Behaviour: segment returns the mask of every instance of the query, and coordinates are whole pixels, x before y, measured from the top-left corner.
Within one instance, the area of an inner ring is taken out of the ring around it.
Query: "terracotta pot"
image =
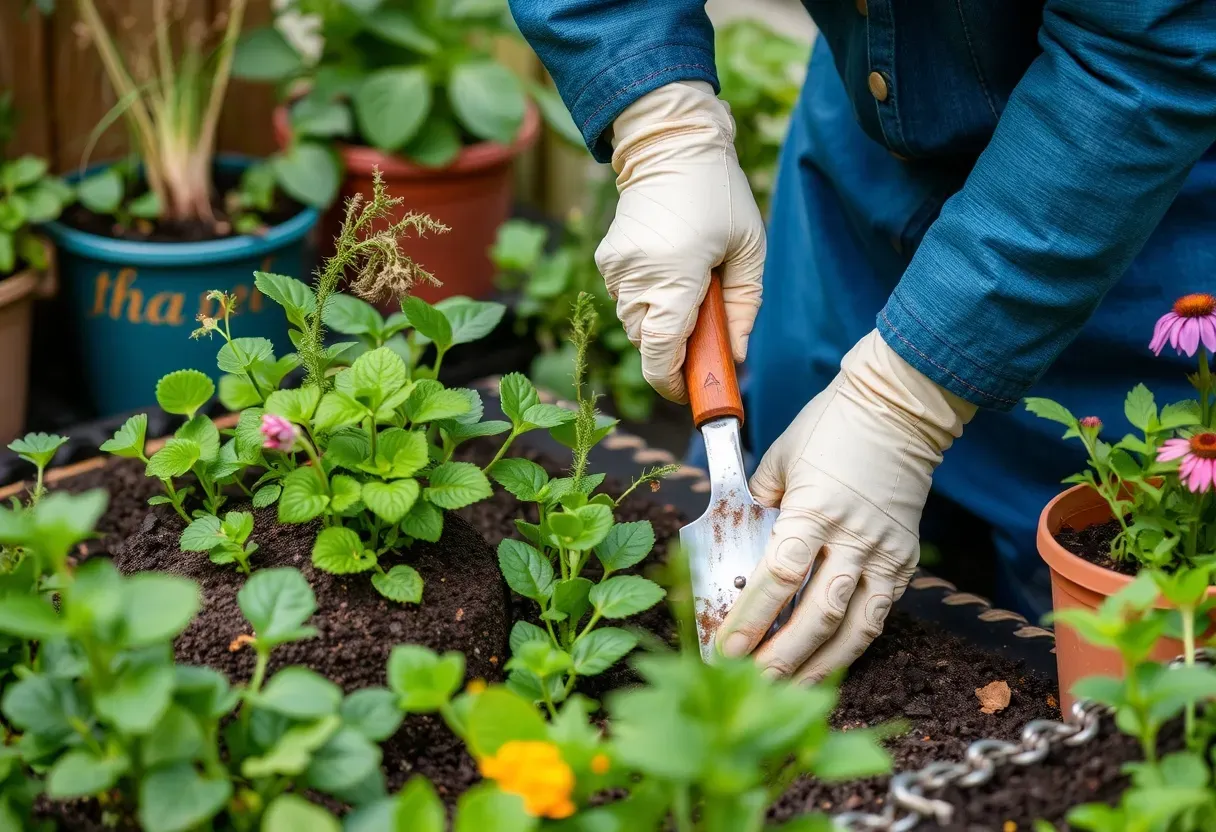
[[[427,168],[369,146],[338,144],[337,148],[346,171],[338,196],[322,222],[322,241],[332,241],[339,231],[345,200],[356,193],[371,196],[374,169],[379,168],[391,196],[403,199],[400,212],[423,212],[450,227],[449,233],[409,239],[403,247],[414,260],[429,270],[442,282],[442,286],[422,285],[414,293],[430,303],[455,294],[483,298],[493,293],[495,271],[489,256],[499,226],[509,218],[512,204],[512,162],[537,141],[541,123],[538,109],[530,103],[517,138],[510,146],[485,141],[464,148],[454,162],[443,169]],[[292,138],[288,110],[282,105],[274,112],[274,128],[279,147],[286,147]],[[396,300],[386,302],[387,311],[400,311]]]
[[[1108,521],[1113,517],[1105,500],[1088,486],[1078,485],[1062,493],[1047,504],[1040,517],[1037,533],[1037,549],[1050,568],[1054,611],[1075,608],[1096,610],[1106,598],[1116,593],[1131,582],[1132,578],[1096,565],[1069,552],[1056,541],[1054,536],[1065,524],[1077,530]],[[1074,700],[1070,692],[1076,681],[1091,675],[1123,676],[1123,663],[1116,651],[1094,647],[1085,641],[1069,626],[1057,622],[1055,626],[1057,665],[1062,706],[1066,712]],[[1167,662],[1183,652],[1181,641],[1164,637],[1155,645],[1151,658],[1157,661]],[[1208,598],[1216,597],[1215,587],[1208,590]],[[1157,607],[1165,608],[1169,605],[1161,600]]]
[[[46,297],[54,293],[54,266],[45,274],[30,268],[0,280],[0,448],[23,433],[29,379],[30,343],[33,303],[37,297]]]

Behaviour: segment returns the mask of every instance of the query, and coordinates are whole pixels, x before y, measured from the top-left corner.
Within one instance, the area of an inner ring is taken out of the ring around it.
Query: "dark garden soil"
[[[1078,531],[1066,525],[1055,534],[1056,541],[1068,551],[1098,566],[1126,575],[1135,575],[1139,570],[1139,564],[1133,560],[1117,561],[1110,556],[1111,544],[1120,531],[1120,526],[1115,518],[1102,523],[1090,526]]]
[[[215,217],[215,222],[199,220],[148,220],[135,218],[130,225],[119,225],[113,216],[96,214],[77,202],[65,209],[61,220],[65,225],[84,232],[114,239],[139,242],[203,242],[235,236],[229,212],[225,204],[225,195],[239,185],[239,176],[231,173],[222,173],[216,177],[213,188],[212,207]],[[258,215],[266,228],[286,222],[304,209],[304,205],[277,191],[272,209]]]
[[[332,576],[312,570],[309,557],[315,527],[276,525],[273,509],[255,512],[253,567],[288,565],[300,567],[317,593],[319,610],[312,623],[320,630],[319,638],[277,650],[271,667],[303,663],[334,679],[347,690],[384,683],[384,665],[391,645],[408,641],[467,654],[469,678],[501,679],[510,622],[520,618],[536,620],[533,603],[508,594],[499,576],[493,550],[503,537],[515,535],[520,506],[509,494],[500,494],[448,517],[443,540],[434,546],[418,544],[407,557],[425,578],[424,603],[414,608],[390,604],[376,594],[365,576]],[[984,736],[1015,740],[1029,719],[1059,717],[1054,681],[1033,675],[1022,663],[982,650],[941,629],[896,611],[889,617],[885,632],[847,674],[834,724],[842,730],[902,721],[909,729],[887,741],[897,770],[917,769],[934,760],[961,760],[969,743]],[[99,524],[104,538],[89,545],[87,555],[110,554],[123,570],[158,568],[189,575],[204,584],[205,610],[176,644],[179,660],[213,665],[243,683],[251,672],[254,657],[245,650],[229,651],[230,643],[247,630],[234,600],[242,580],[233,568],[212,565],[204,556],[177,551],[181,522],[165,505],[151,510],[144,502],[161,488],[136,462],[116,461],[61,483],[73,491],[102,486],[111,491],[111,505]],[[1004,830],[1008,819],[1026,831],[1034,819],[1060,820],[1070,805],[1090,800],[1113,800],[1122,786],[1118,766],[1137,757],[1134,746],[1119,736],[1106,735],[1079,749],[1064,751],[1039,767],[1008,773],[986,788],[955,796],[960,810],[950,830]],[[412,716],[385,746],[385,768],[392,788],[416,771],[432,778],[448,803],[477,779],[475,765],[440,720]],[[807,779],[797,782],[773,807],[771,820],[781,821],[807,811],[882,810],[887,792],[887,778],[833,785]],[[662,490],[629,498],[618,519],[652,521],[660,560],[684,519],[664,502]],[[662,606],[626,622],[675,645],[676,625]],[[1012,694],[1008,706],[994,714],[982,714],[975,690],[993,682],[1007,682]],[[582,691],[594,698],[637,679],[626,666],[591,681]],[[485,461],[495,448],[490,442],[474,442],[461,449],[460,458]],[[517,451],[559,474],[566,464],[526,448]],[[603,490],[618,494],[622,484],[608,481]]]

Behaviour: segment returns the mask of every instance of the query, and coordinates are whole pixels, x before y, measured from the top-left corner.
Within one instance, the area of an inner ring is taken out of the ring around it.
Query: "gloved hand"
[[[756,651],[755,658],[771,674],[813,682],[854,661],[881,631],[891,604],[902,595],[919,559],[919,524],[934,470],[977,407],[944,390],[898,356],[875,331],[863,338],[843,359],[840,372],[827,389],[812,400],[765,455],[750,483],[756,500],[781,509],[763,559],[718,631],[717,642],[725,656],[741,656],[753,650],[786,604],[812,575],[790,620]]]
[[[614,221],[594,256],[610,294],[617,302],[617,313],[631,342],[640,350],[644,378],[664,397],[680,403],[687,401],[682,371],[686,346],[707,288],[711,269],[721,264],[723,293],[733,358],[742,363],[761,298],[761,279],[766,249],[764,224],[734,149],[734,123],[728,108],[705,82],[675,82],[645,95],[624,111],[613,123],[613,161],[620,197]]]

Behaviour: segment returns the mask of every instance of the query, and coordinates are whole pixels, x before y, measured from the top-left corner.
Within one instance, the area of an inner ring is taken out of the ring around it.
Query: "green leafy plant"
[[[692,653],[648,656],[635,661],[644,685],[610,695],[608,709],[612,730],[607,737],[592,719],[593,703],[573,694],[547,723],[527,699],[507,687],[471,683],[459,694],[459,654],[437,655],[420,647],[397,647],[389,666],[389,681],[406,711],[439,714],[466,743],[486,779],[460,797],[454,829],[458,832],[506,832],[674,829],[687,832],[715,830],[825,832],[833,827],[825,816],[808,815],[784,826],[765,825],[766,810],[796,776],[811,773],[826,780],[842,780],[888,772],[889,759],[876,742],[886,732],[872,728],[831,733],[827,720],[836,702],[836,690],[830,683],[811,688],[767,680],[751,661],[731,661],[707,667]],[[416,776],[398,795],[364,806],[348,817],[346,830],[357,832],[394,828],[436,832],[445,829],[443,807],[428,781]],[[605,803],[600,796],[612,788],[625,795]]]
[[[199,221],[213,225],[216,234],[251,233],[261,228],[258,212],[269,210],[274,198],[267,195],[267,171],[256,167],[246,173],[239,188],[227,197],[228,217],[216,212],[213,205],[213,159],[220,116],[230,80],[235,49],[243,24],[248,0],[232,0],[211,26],[179,25],[187,6],[167,0],[151,0],[148,7],[154,26],[152,38],[126,45],[127,56],[94,0],[74,0],[82,31],[95,47],[119,102],[95,128],[90,145],[118,119],[125,121],[133,138],[134,156],[84,177],[77,188],[81,203],[92,212],[113,217],[123,226],[154,220]],[[218,43],[211,44],[213,32],[218,35]]]
[[[649,521],[615,523],[614,512],[631,491],[670,472],[670,466],[645,472],[617,498],[596,491],[605,476],[587,473],[588,453],[616,424],[598,415],[594,395],[585,389],[586,355],[595,338],[596,315],[591,297],[583,294],[573,308],[571,335],[576,354],[574,379],[578,404],[577,418],[571,424],[550,424],[534,389],[526,377],[513,373],[501,382],[502,407],[513,426],[507,442],[541,418],[557,438],[573,450],[570,476],[552,479],[540,465],[522,458],[498,458],[489,465],[490,476],[522,502],[536,504],[538,523],[515,522],[525,540],[505,539],[498,546],[499,565],[511,589],[539,605],[544,628],[519,620],[512,629],[509,685],[522,695],[545,704],[550,713],[571,694],[578,678],[603,673],[637,645],[637,636],[620,627],[597,627],[601,622],[619,620],[651,608],[665,597],[663,588],[643,576],[614,574],[642,562],[654,545],[654,532]],[[582,574],[594,556],[603,570],[597,582]]]
[[[323,44],[318,55],[304,55],[273,26],[248,32],[238,52],[236,72],[247,79],[278,82],[289,98],[293,144],[272,163],[280,185],[294,197],[309,204],[323,205],[333,200],[341,175],[331,142],[339,139],[401,154],[426,167],[442,167],[452,162],[464,146],[484,140],[510,144],[521,128],[529,98],[535,101],[549,124],[579,147],[583,140],[555,92],[529,79],[521,78],[494,57],[494,41],[514,32],[505,0],[372,0],[366,3],[335,0],[293,0],[282,7],[279,14],[301,15],[314,20]],[[302,97],[295,97],[301,81],[308,90]]]
[[[24,264],[37,269],[46,269],[49,264],[46,246],[34,230],[37,225],[55,220],[74,197],[72,189],[57,177],[48,175],[48,162],[43,159],[29,154],[10,159],[3,152],[15,128],[17,115],[11,104],[11,92],[0,93],[0,279],[16,271]]]
[[[587,383],[593,391],[609,396],[617,412],[625,418],[642,422],[650,416],[656,395],[642,375],[640,357],[615,317],[615,303],[607,293],[593,255],[612,217],[616,201],[616,186],[611,178],[603,178],[593,185],[594,203],[589,214],[572,211],[556,244],[546,226],[523,220],[511,220],[501,226],[490,255],[499,273],[499,286],[521,294],[516,310],[520,333],[533,328],[542,352],[532,362],[529,375],[538,385],[568,399],[574,397],[573,374],[575,351],[568,337],[569,311],[580,294],[589,295],[601,319],[612,322],[601,328],[587,352]]]
[[[811,48],[810,43],[788,38],[760,21],[740,20],[716,29],[715,54],[722,99],[729,104],[736,124],[735,148],[758,203],[766,214],[775,182],[778,157],[806,72]]]
[[[1195,719],[1196,705],[1208,706],[1216,696],[1216,669],[1196,663],[1196,617],[1207,624],[1208,609],[1203,600],[1209,581],[1209,568],[1182,569],[1172,574],[1146,570],[1120,592],[1106,600],[1097,611],[1074,609],[1057,611],[1053,618],[1075,628],[1086,641],[1098,647],[1116,650],[1123,659],[1125,678],[1093,676],[1076,683],[1074,695],[1113,707],[1118,728],[1139,740],[1145,760],[1127,765],[1133,781],[1116,807],[1099,804],[1084,805],[1069,811],[1068,820],[1073,827],[1100,832],[1208,829],[1216,822],[1216,785],[1208,755],[1216,730],[1210,714],[1202,722]],[[1148,660],[1154,645],[1165,634],[1181,635],[1184,645],[1183,666],[1171,668]],[[1187,750],[1160,755],[1157,742],[1163,725],[1185,713]],[[1163,596],[1174,609],[1156,609],[1158,597]]]
[[[39,433],[30,433],[13,441],[6,447],[17,454],[19,458],[35,466],[36,472],[35,484],[30,493],[31,501],[35,503],[45,495],[44,477],[45,471],[60,447],[67,443],[68,439],[55,434]]]

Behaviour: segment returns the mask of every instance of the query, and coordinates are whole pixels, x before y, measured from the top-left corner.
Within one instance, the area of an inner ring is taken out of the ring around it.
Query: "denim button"
[[[870,91],[875,99],[880,102],[884,102],[888,97],[889,93],[889,89],[887,80],[882,73],[875,71],[868,76],[868,86]]]
[[[858,13],[863,16],[868,16],[868,11],[867,0],[855,0],[855,5]]]

